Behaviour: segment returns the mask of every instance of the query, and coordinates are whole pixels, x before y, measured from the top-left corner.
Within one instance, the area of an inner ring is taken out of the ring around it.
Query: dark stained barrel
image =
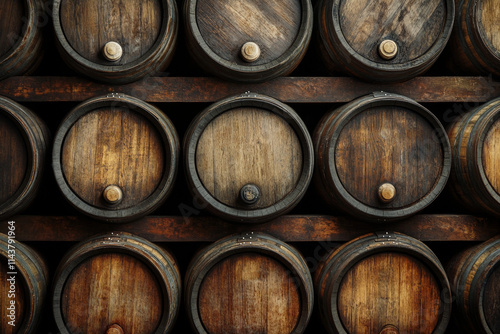
[[[122,232],[114,232],[96,236],[82,242],[69,251],[59,265],[54,278],[53,300],[53,312],[59,331],[63,334],[77,334],[94,333],[161,334],[171,332],[179,311],[181,282],[177,264],[170,253],[143,238]]]
[[[500,141],[500,98],[497,98],[461,116],[448,130],[449,139],[452,147],[453,158],[450,184],[454,197],[468,209],[472,211],[500,217],[500,176],[499,171],[500,153],[496,146]]]
[[[330,252],[320,265],[315,274],[316,297],[319,313],[328,333],[341,334],[353,334],[357,333],[370,334],[403,334],[436,334],[445,332],[451,313],[451,295],[449,283],[445,271],[435,254],[424,244],[416,239],[399,233],[382,232],[365,235],[355,239]]]
[[[42,46],[42,42],[41,23],[40,19],[43,6],[41,0],[1,0],[0,5],[0,80],[12,76],[27,74],[31,73],[39,64],[43,55]]]
[[[479,245],[466,249],[451,260],[447,267],[450,283],[454,298],[454,319],[463,333],[480,333],[491,334],[500,333],[500,236],[497,236]]]
[[[266,234],[249,232],[245,234],[233,235],[220,240],[200,251],[190,263],[185,280],[185,301],[188,317],[196,333],[209,333],[213,334],[224,333],[261,333],[276,334],[303,333],[311,315],[313,304],[313,290],[312,279],[305,261],[297,250],[283,242]]]
[[[331,207],[367,221],[390,221],[411,216],[424,208],[437,198],[446,184],[451,168],[451,149],[444,129],[438,119],[427,109],[413,100],[400,95],[378,92],[357,99],[325,115],[316,128],[313,141],[316,155],[315,183],[326,201]]]
[[[55,0],[53,7],[53,21],[58,49],[66,63],[77,71],[94,79],[114,84],[122,84],[138,80],[148,75],[154,75],[164,70],[170,63],[177,40],[178,16],[175,0],[133,0],[111,1],[104,0],[90,1]]]
[[[283,0],[270,3],[265,0],[186,0],[184,11],[187,42],[190,53],[203,69],[212,74],[226,79],[243,82],[260,82],[291,73],[301,61],[308,47],[312,32],[313,12],[310,0]]]
[[[272,219],[291,210],[303,197],[312,177],[314,159],[311,140],[307,128],[295,111],[288,106],[272,98],[257,94],[247,93],[240,96],[233,96],[220,101],[208,107],[193,120],[184,139],[184,158],[189,189],[195,198],[201,201],[204,207],[212,213],[233,221],[254,223]]]
[[[0,315],[0,333],[5,334],[17,333],[27,334],[36,333],[38,329],[38,324],[44,309],[44,304],[48,282],[48,272],[44,262],[34,250],[15,239],[15,225],[9,225],[12,238],[5,234],[0,234],[0,306],[2,311]]]
[[[176,177],[179,152],[179,143],[177,133],[168,117],[159,109],[136,98],[121,94],[112,94],[90,99],[75,107],[62,122],[55,137],[52,161],[57,183],[63,194],[74,207],[93,218],[113,222],[121,222],[135,220],[152,212],[165,201],[171,191]]]
[[[500,76],[500,35],[498,32],[500,29],[500,13],[498,2],[494,0],[465,0],[457,2],[455,27],[449,44],[450,64],[454,73],[463,73],[475,75],[487,75],[491,73],[497,76]]]
[[[41,182],[46,161],[47,148],[49,144],[49,134],[46,126],[34,113],[25,107],[5,97],[0,97],[0,214],[0,221],[26,209],[35,197]]]
[[[352,75],[367,81],[387,83],[405,81],[423,73],[436,61],[449,39],[453,27],[454,17],[454,0],[429,0],[401,1],[383,0],[379,1],[359,0],[319,0],[316,9],[317,36],[320,51],[325,64],[334,74],[343,73]]]

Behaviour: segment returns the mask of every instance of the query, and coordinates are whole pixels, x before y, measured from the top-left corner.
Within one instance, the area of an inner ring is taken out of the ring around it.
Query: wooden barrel
[[[46,157],[48,143],[50,137],[46,126],[32,111],[7,98],[0,96],[0,213],[0,220],[3,220],[27,208],[35,197],[42,179]]]
[[[0,233],[0,306],[2,311],[0,315],[0,333],[5,334],[17,333],[22,334],[36,333],[38,329],[38,324],[44,309],[44,304],[48,282],[48,273],[44,262],[35,251],[15,239],[15,225],[9,225],[9,234],[11,238],[8,235]]]
[[[400,95],[378,92],[357,99],[325,115],[316,128],[313,141],[316,155],[315,183],[325,199],[330,206],[361,219],[369,221],[389,221],[409,217],[426,207],[440,194],[449,177],[451,161],[451,149],[444,129],[438,119],[427,109],[413,100]]]
[[[491,73],[497,76],[500,76],[500,37],[498,33],[500,26],[500,12],[498,4],[495,0],[463,0],[457,2],[455,27],[449,45],[449,54],[451,69],[457,73],[463,73],[475,75],[487,75]]]
[[[42,38],[40,18],[43,6],[41,0],[1,0],[0,5],[0,80],[12,76],[27,74],[31,73],[40,63],[42,56]]]
[[[186,0],[184,9],[185,21],[185,26],[188,48],[192,56],[204,70],[212,74],[226,79],[243,82],[260,82],[291,73],[301,61],[308,47],[312,34],[313,12],[310,0],[282,0],[271,4],[265,0]]]
[[[228,220],[254,223],[272,219],[291,210],[303,197],[312,177],[314,159],[310,136],[305,125],[292,108],[274,99],[260,94],[246,93],[240,96],[233,96],[220,101],[208,107],[193,120],[186,134],[184,142],[184,156],[188,186],[194,197],[201,200],[207,210]]]
[[[449,283],[444,269],[435,255],[425,244],[411,237],[398,233],[383,232],[365,235],[355,239],[330,252],[321,264],[315,274],[316,297],[320,316],[328,333],[401,334],[432,334],[444,333],[451,314],[451,295]]]
[[[452,192],[456,200],[470,210],[479,213],[484,213],[500,217],[500,176],[496,162],[500,162],[500,154],[495,145],[500,142],[500,98],[497,98],[461,116],[448,130],[449,139],[451,144],[453,157],[450,181]]]
[[[185,301],[188,317],[195,332],[216,334],[221,333],[263,333],[272,334],[303,333],[311,315],[313,304],[313,290],[312,279],[305,261],[297,250],[283,242],[264,233],[249,233],[229,236],[218,241],[199,252],[190,263],[185,280]]]
[[[384,83],[405,81],[425,72],[438,58],[450,37],[454,20],[454,0],[427,0],[401,1],[383,0],[379,1],[359,0],[319,0],[316,9],[317,36],[320,52],[325,64],[334,73],[344,73],[353,75],[364,80]]]
[[[52,161],[57,183],[63,194],[74,207],[93,218],[113,222],[131,221],[152,212],[165,201],[171,191],[176,177],[179,152],[179,140],[172,123],[164,113],[155,107],[136,98],[121,94],[111,94],[90,99],[75,107],[62,122],[55,137]]]
[[[171,332],[179,311],[181,287],[179,271],[174,258],[166,251],[143,238],[122,232],[115,232],[93,237],[80,243],[68,252],[57,268],[53,286],[53,312],[58,329],[63,334],[105,333],[110,334],[161,334]]]
[[[115,84],[122,84],[138,80],[148,75],[153,75],[164,70],[170,63],[177,40],[178,16],[175,0],[132,0],[110,1],[105,0],[91,1],[54,0],[53,9],[53,20],[57,45],[61,55],[68,65],[81,73],[97,80]]]
[[[454,319],[463,333],[478,333],[493,334],[500,333],[500,235],[481,244],[463,251],[450,261],[447,267],[450,283],[454,298]]]

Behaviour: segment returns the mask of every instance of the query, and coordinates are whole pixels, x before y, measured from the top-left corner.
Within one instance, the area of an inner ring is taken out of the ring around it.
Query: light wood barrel
[[[45,167],[47,150],[50,138],[46,125],[31,111],[25,107],[7,98],[0,96],[0,213],[0,221],[26,209],[35,197],[40,185]]]
[[[378,92],[357,99],[325,115],[316,128],[313,141],[316,155],[315,181],[318,189],[331,207],[367,221],[389,221],[408,217],[423,209],[435,200],[445,186],[450,173],[451,163],[451,149],[444,129],[438,119],[427,109],[413,100],[400,95]]]
[[[189,319],[196,333],[240,333],[265,333],[272,334],[303,333],[311,315],[313,303],[313,292],[312,279],[305,261],[297,250],[277,239],[266,234],[249,232],[245,234],[229,236],[218,241],[199,252],[191,262],[185,277],[185,302]]]
[[[311,140],[306,126],[295,112],[288,106],[272,98],[260,94],[247,93],[240,96],[229,97],[208,107],[193,120],[184,139],[184,156],[188,186],[194,197],[202,201],[207,210],[226,219],[239,222],[260,222],[272,219],[291,210],[303,197],[312,177],[314,159]]]
[[[44,309],[44,304],[48,282],[48,272],[44,262],[35,251],[14,238],[9,242],[8,235],[0,233],[0,306],[2,311],[0,315],[0,334],[15,334],[13,333],[25,334],[36,333],[38,329],[38,324]],[[8,261],[14,259],[14,264]]]
[[[478,333],[491,334],[500,333],[500,235],[479,245],[465,250],[453,258],[450,262],[447,267],[450,283],[454,297],[454,319],[463,333]]]
[[[212,74],[230,80],[248,82],[260,82],[291,73],[301,61],[308,47],[312,32],[313,12],[310,0],[286,0],[270,3],[264,0],[252,0],[248,1],[234,0],[186,0],[184,10],[185,26],[188,48],[192,56],[204,70]]]
[[[74,207],[93,218],[113,222],[121,222],[135,220],[152,212],[165,201],[172,189],[176,177],[179,152],[179,143],[177,133],[168,117],[157,108],[138,99],[122,94],[112,94],[105,96],[93,98],[75,107],[62,122],[55,137],[52,161],[57,183],[63,194]]]
[[[41,0],[1,0],[0,5],[0,80],[12,76],[28,74],[35,70],[41,60],[43,52],[42,47],[41,18],[43,5]]]
[[[148,75],[153,75],[164,70],[171,61],[177,40],[178,16],[175,0],[133,0],[111,1],[104,0],[90,1],[55,0],[53,6],[53,21],[57,45],[62,57],[70,67],[83,74],[97,80],[115,84],[122,84],[138,80]]]
[[[500,29],[500,9],[496,0],[456,0],[456,21],[452,36],[449,45],[449,53],[451,69],[456,73],[463,73],[475,75],[484,75],[493,74],[497,76],[500,75],[500,35],[498,32]]]
[[[141,334],[162,334],[171,332],[179,311],[181,287],[180,276],[176,262],[170,253],[144,239],[128,233],[114,232],[96,236],[82,242],[69,251],[59,265],[54,278],[53,301],[53,312],[58,329],[63,334],[114,333]]]
[[[330,252],[320,265],[315,274],[316,297],[320,316],[328,333],[392,334],[396,333],[415,334],[444,333],[451,315],[451,295],[449,283],[445,272],[437,257],[424,243],[400,233],[382,232],[365,235],[355,239]]]
[[[497,98],[465,114],[448,129],[448,133],[453,155],[452,169],[450,181],[452,193],[458,202],[463,204],[466,208],[472,211],[496,216],[500,216],[500,177],[497,161],[500,165],[500,153],[496,146],[500,141],[500,98]]]
[[[405,81],[425,72],[438,58],[450,37],[453,26],[455,5],[453,0],[430,0],[401,1],[383,0],[379,1],[359,0],[319,0],[316,9],[317,38],[321,55],[327,67],[334,73],[347,73],[367,81],[387,83]]]

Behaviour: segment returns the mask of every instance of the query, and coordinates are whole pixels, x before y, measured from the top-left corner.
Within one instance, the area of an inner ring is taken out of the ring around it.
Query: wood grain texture
[[[483,0],[478,3],[479,8],[477,13],[480,27],[479,33],[481,37],[488,45],[491,50],[496,56],[500,57],[500,37],[498,33],[500,26],[500,8],[494,0]]]
[[[278,334],[291,333],[295,327],[300,314],[301,306],[300,293],[287,268],[271,257],[250,252],[231,256],[216,264],[205,277],[200,288],[199,304],[201,320],[209,333],[274,333]]]
[[[239,84],[208,77],[149,77],[135,83],[118,86],[107,85],[93,82],[80,77],[15,77],[0,81],[0,90],[4,96],[14,99],[19,102],[79,102],[97,96],[112,93],[123,93],[137,97],[147,102],[214,102],[229,96],[248,91],[254,91],[274,97],[286,103],[330,103],[349,102],[358,97],[381,89],[385,91],[407,96],[419,102],[486,102],[500,95],[500,83],[490,78],[482,77],[418,77],[401,84],[373,84],[346,77],[283,77],[259,84]]]
[[[87,1],[62,0],[60,8],[60,18],[63,31],[69,43],[76,52],[87,59],[98,64],[110,65],[102,56],[103,46],[108,42],[115,41],[123,47],[123,56],[115,65],[121,65],[133,62],[145,55],[151,48],[159,35],[162,22],[162,3],[158,0],[148,0],[144,1],[130,0],[123,0],[118,2],[109,0]]]
[[[6,280],[12,277],[6,273],[11,272],[8,268],[7,264],[8,258],[1,256],[0,259],[0,306],[3,311],[0,316],[0,333],[5,334],[13,334],[18,333],[21,326],[23,324],[25,312],[29,312],[29,305],[27,304],[28,300],[26,297],[25,287],[21,278],[17,274],[13,285],[15,288],[11,290],[11,283]],[[15,319],[13,322],[15,327],[8,323],[12,321],[12,318],[7,317],[10,313],[7,308],[11,307],[11,300],[15,302],[14,307],[16,308],[13,312]],[[9,298],[9,291],[13,291],[15,298]]]
[[[369,256],[355,264],[345,275],[340,286],[338,300],[338,307],[341,319],[348,333],[364,333],[379,334],[383,327],[390,324],[395,326],[402,333],[433,333],[439,319],[440,297],[440,288],[432,272],[419,260],[406,254],[389,252]]]
[[[299,0],[288,0],[272,3],[263,0],[241,1],[227,0],[205,0],[197,2],[196,11],[197,24],[203,38],[212,51],[222,58],[233,63],[245,64],[239,55],[241,47],[247,42],[255,42],[260,48],[262,52],[261,56],[254,64],[263,64],[268,63],[282,56],[292,45],[297,36],[301,21],[301,4]]]
[[[493,268],[484,288],[483,303],[482,307],[483,307],[485,315],[485,320],[488,326],[493,333],[497,333],[500,332],[500,267],[500,262]]]
[[[162,176],[169,167],[169,157],[165,157],[162,139],[154,125],[142,115],[134,111],[122,107],[116,108],[104,107],[89,112],[74,123],[65,138],[62,150],[62,166],[65,179],[73,191],[86,202],[91,205],[112,210],[129,208],[147,199],[159,185]],[[103,190],[110,185],[115,185],[121,188],[124,197],[122,202],[115,206],[108,205],[103,198]]]
[[[239,192],[244,185],[250,183],[257,185],[261,192],[261,199],[251,208],[263,208],[268,207],[280,201],[295,188],[301,174],[302,164],[302,153],[301,144],[293,128],[281,117],[263,109],[243,107],[233,109],[218,116],[205,128],[198,142],[196,153],[196,161],[197,171],[203,184],[211,194],[219,201],[233,207],[249,207],[239,201]]]
[[[496,120],[491,126],[488,131],[484,139],[482,150],[482,165],[484,169],[484,172],[489,182],[495,191],[500,195],[500,120]]]
[[[68,278],[62,294],[62,313],[66,326],[70,333],[75,334],[93,333],[97,334],[105,333],[108,327],[114,324],[120,325],[126,333],[144,334],[155,333],[161,319],[161,315],[164,310],[168,310],[168,305],[163,305],[161,288],[153,272],[142,262],[131,255],[115,253],[95,255],[79,264],[72,272]]]
[[[15,0],[3,0],[0,6],[0,31],[2,31],[0,38],[0,59],[4,57],[20,40],[22,36],[23,22],[20,18],[22,18],[25,12],[23,1]]]
[[[25,179],[28,168],[28,152],[22,132],[18,127],[5,113],[0,111],[0,138],[2,138],[0,146],[0,203],[5,203],[13,198],[14,194],[19,190],[22,184]]]

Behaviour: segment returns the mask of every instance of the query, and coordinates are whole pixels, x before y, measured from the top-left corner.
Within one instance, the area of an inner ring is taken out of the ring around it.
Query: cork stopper
[[[381,57],[386,60],[392,60],[396,55],[398,51],[398,47],[396,43],[394,41],[390,40],[385,40],[380,43],[378,50]]]
[[[259,200],[261,195],[259,187],[258,187],[254,184],[245,184],[240,190],[240,198],[242,202],[248,205],[252,205],[256,203]]]
[[[107,42],[103,49],[103,55],[106,59],[107,60],[113,62],[120,60],[123,54],[123,50],[121,46],[118,43],[114,42]]]
[[[109,204],[114,205],[118,204],[122,201],[123,197],[123,193],[120,187],[119,187],[115,185],[109,185],[104,189],[103,193],[103,197],[105,201]]]
[[[106,334],[124,334],[124,332],[122,328],[118,324],[114,324],[110,326],[106,332]]]
[[[241,55],[244,61],[249,62],[253,62],[257,60],[260,57],[261,53],[259,46],[256,43],[252,42],[247,42],[242,46],[241,51]]]
[[[387,325],[383,327],[380,333],[381,334],[399,334],[399,329],[393,325]]]
[[[380,184],[378,191],[378,195],[380,200],[384,203],[388,203],[394,200],[394,199],[396,195],[396,188],[390,183],[385,183],[381,185]]]

